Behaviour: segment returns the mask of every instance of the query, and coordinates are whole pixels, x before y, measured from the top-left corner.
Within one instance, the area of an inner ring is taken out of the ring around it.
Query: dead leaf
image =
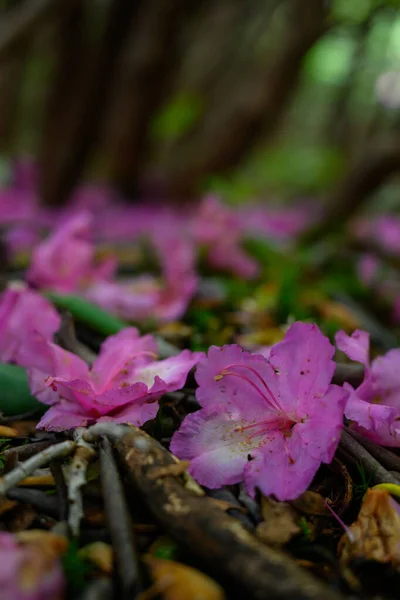
[[[342,536],[338,548],[341,564],[345,566],[355,559],[359,558],[400,566],[400,507],[391,497],[388,491],[369,489],[365,496],[357,519],[350,527],[348,532]]]
[[[0,437],[5,438],[13,438],[18,436],[18,432],[16,429],[2,425],[0,425]]]
[[[289,503],[276,501],[268,497],[262,496],[261,501],[261,511],[264,521],[259,524],[256,529],[256,535],[261,541],[269,545],[281,546],[291,540],[295,535],[299,534],[301,530],[297,523],[299,516],[297,512]]]
[[[104,542],[98,541],[87,545],[80,549],[78,553],[80,557],[88,560],[100,569],[105,574],[111,575],[113,568],[113,552],[112,547]]]
[[[175,477],[180,476],[185,473],[189,465],[189,461],[179,461],[178,463],[169,465],[162,467],[157,467],[153,469],[149,475],[149,479],[152,480],[157,479],[161,477],[165,477],[170,476]]]
[[[46,556],[47,560],[53,559],[58,557],[66,551],[68,547],[68,539],[65,537],[50,531],[35,529],[17,532],[16,534],[16,539],[24,545],[28,545],[37,548],[38,551]]]
[[[160,593],[165,600],[209,600],[225,600],[225,595],[223,589],[212,579],[201,572],[178,562],[146,556],[145,560],[149,567],[154,581],[153,586],[148,590],[139,596],[139,600],[148,600]]]
[[[224,511],[233,510],[234,510],[247,514],[248,510],[243,506],[239,506],[223,499],[213,498],[210,497],[209,500],[210,502],[219,508]]]
[[[53,475],[39,475],[35,476],[29,476],[24,479],[18,483],[18,486],[29,487],[50,487],[55,486],[55,481]]]
[[[297,510],[303,513],[308,515],[323,516],[331,516],[330,510],[326,507],[325,502],[321,494],[311,491],[307,491],[290,503]]]

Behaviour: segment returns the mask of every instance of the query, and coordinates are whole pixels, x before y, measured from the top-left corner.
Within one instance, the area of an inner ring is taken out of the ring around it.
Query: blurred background
[[[74,187],[83,179],[100,179],[113,185],[127,198],[163,197],[185,202],[205,192],[216,192],[230,203],[259,199],[285,201],[316,196],[324,200],[347,175],[365,167],[373,176],[359,193],[364,198],[379,188],[379,206],[398,207],[398,185],[393,178],[400,153],[399,126],[400,88],[400,7],[397,0],[179,0],[1,0],[0,45],[0,119],[1,173],[4,182],[9,175],[9,158],[25,155],[33,156],[38,166],[37,188],[42,201],[51,205],[65,203]]]

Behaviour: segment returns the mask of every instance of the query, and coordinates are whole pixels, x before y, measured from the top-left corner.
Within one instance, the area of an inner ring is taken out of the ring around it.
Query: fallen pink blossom
[[[6,532],[0,532],[0,594],[1,600],[63,600],[65,592],[65,580],[60,561],[50,553],[45,553],[33,544],[24,544],[19,542],[13,534]]]
[[[190,461],[190,473],[202,484],[211,489],[244,481],[249,492],[253,496],[257,487],[266,495],[273,495],[280,500],[291,500],[307,489],[321,463],[331,462],[340,438],[343,421],[343,413],[348,394],[343,388],[330,384],[335,367],[333,359],[334,348],[315,324],[294,323],[288,330],[283,341],[273,346],[268,359],[258,354],[253,354],[236,345],[209,348],[208,357],[200,360],[195,377],[199,385],[196,394],[201,410],[187,416],[171,440],[171,451],[179,457]]]
[[[356,390],[348,384],[344,384],[349,392],[349,398],[345,412],[346,417],[352,422],[351,426],[376,443],[388,446],[400,446],[400,428],[398,424],[400,417],[400,348],[390,350],[383,356],[378,357],[370,363],[369,354],[369,334],[364,331],[357,330],[350,336],[343,331],[339,331],[336,335],[336,346],[352,360],[363,364],[365,368],[364,380]]]
[[[178,390],[183,387],[188,373],[201,357],[203,353],[193,353],[185,349],[179,355],[163,360],[156,360],[157,344],[154,338],[148,334],[141,338],[136,328],[128,328],[106,339],[91,370],[85,362],[76,356],[49,342],[38,334],[33,335],[27,344],[31,359],[31,367],[28,371],[31,392],[42,402],[51,406],[40,422],[38,428],[59,431],[92,424],[96,422],[111,421],[118,423],[131,423],[139,426],[156,415],[158,408],[157,402],[164,393]]]
[[[25,353],[25,343],[33,330],[38,331],[44,339],[51,340],[61,323],[61,319],[58,313],[51,303],[35,291],[28,288],[21,282],[9,285],[0,296],[0,361],[5,362],[17,362],[27,367]]]
[[[114,259],[108,259],[96,264],[95,259],[95,249],[90,240],[90,227],[92,218],[88,212],[81,212],[68,219],[45,240],[34,249],[31,265],[27,273],[27,280],[36,287],[54,290],[63,293],[75,292],[86,288],[89,284],[110,278],[114,273],[116,265]]]

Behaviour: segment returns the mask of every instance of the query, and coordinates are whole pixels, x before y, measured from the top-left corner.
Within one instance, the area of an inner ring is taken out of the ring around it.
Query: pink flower
[[[50,303],[36,292],[27,288],[23,283],[13,283],[0,295],[0,361],[5,362],[17,362],[26,366],[25,359],[25,342],[33,330],[38,331],[44,339],[52,339],[53,334],[58,330],[61,322],[60,316]]]
[[[208,252],[207,257],[210,264],[219,269],[229,271],[241,277],[248,279],[254,278],[259,272],[259,264],[241,248],[240,244],[243,238],[242,228],[239,214],[225,206],[214,196],[206,196],[202,202],[192,221],[190,228],[191,233],[197,243],[205,247]]]
[[[90,213],[82,212],[68,219],[34,250],[32,263],[27,273],[27,278],[30,283],[41,288],[46,288],[65,293],[76,291],[87,286],[90,282],[106,279],[112,275],[115,269],[115,260],[106,260],[96,266],[95,261],[95,250],[89,239],[91,219]]]
[[[296,498],[308,487],[321,463],[331,461],[339,441],[347,393],[340,387],[330,384],[335,365],[332,359],[334,348],[316,325],[297,323],[290,327],[283,341],[273,346],[268,360],[263,356],[245,351],[236,345],[210,348],[207,358],[200,361],[195,375],[199,386],[196,395],[202,410],[187,416],[171,440],[171,449],[179,458],[191,460],[190,473],[203,485],[213,488],[245,481],[249,493],[253,495],[257,486],[265,495],[275,495],[280,501]]]
[[[364,380],[355,391],[349,384],[344,384],[349,392],[349,398],[344,415],[352,422],[352,426],[367,437],[380,444],[388,446],[400,446],[400,427],[398,423],[400,416],[400,349],[392,349],[383,356],[377,358],[370,363],[369,356],[369,333],[357,330],[349,337],[344,331],[339,331],[336,335],[336,344],[339,350],[343,351],[350,359],[363,364],[365,368]]]
[[[144,275],[122,282],[100,282],[88,289],[86,295],[92,301],[122,318],[129,321],[140,321],[146,319],[153,319],[159,322],[166,322],[180,318],[184,313],[197,288],[197,277],[194,270],[195,262],[194,249],[184,236],[170,228],[166,227],[164,231],[157,230],[156,235],[152,236],[154,245],[158,255],[162,270],[163,279],[159,279],[151,275]]]
[[[164,393],[180,389],[184,385],[188,372],[199,360],[201,353],[195,353],[185,350],[178,355],[161,361],[156,361],[157,343],[151,335],[140,337],[136,328],[128,328],[109,338],[102,344],[100,353],[91,370],[80,358],[45,340],[38,334],[31,337],[28,344],[32,367],[28,372],[31,391],[40,401],[51,406],[37,427],[56,431],[69,429],[94,423],[100,421],[110,421],[133,424],[140,426],[146,421],[155,417],[158,408],[157,401]]]
[[[64,577],[60,563],[51,551],[46,551],[35,544],[27,544],[19,543],[15,535],[0,531],[0,596],[2,600],[60,600],[64,598],[65,584]]]

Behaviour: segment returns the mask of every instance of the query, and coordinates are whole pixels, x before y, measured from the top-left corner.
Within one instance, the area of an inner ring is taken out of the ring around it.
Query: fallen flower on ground
[[[30,289],[22,282],[10,283],[0,297],[0,361],[5,362],[17,362],[24,366],[28,366],[24,360],[24,346],[27,338],[34,329],[45,339],[51,339],[60,326],[61,318],[51,303],[35,291]]]
[[[388,446],[400,446],[400,375],[400,348],[390,350],[383,356],[378,357],[370,363],[369,354],[369,334],[364,331],[357,330],[350,336],[343,331],[338,331],[335,338],[338,349],[342,351],[352,360],[363,364],[365,368],[364,380],[356,390],[348,382],[345,386],[349,392],[349,398],[345,412],[346,417],[352,421],[352,426],[377,443]]]
[[[2,600],[60,600],[64,598],[65,582],[60,562],[57,557],[67,549],[67,543],[65,539],[50,532],[42,531],[36,532],[32,530],[15,535],[5,532],[0,532],[0,595]]]
[[[294,499],[307,489],[321,463],[330,463],[339,441],[343,422],[343,413],[348,393],[343,388],[330,384],[335,368],[333,359],[334,348],[316,325],[297,322],[289,328],[283,341],[273,346],[268,359],[258,354],[253,354],[236,345],[209,348],[208,356],[199,362],[195,378],[200,386],[195,394],[202,410],[187,416],[171,440],[171,451],[180,458],[190,460],[189,472],[203,485],[213,488],[237,483],[244,480],[250,494],[254,495],[256,487],[265,495],[273,495],[280,500]]]
[[[251,279],[257,276],[259,272],[259,264],[243,250],[240,244],[244,238],[239,215],[224,205],[214,196],[205,196],[189,227],[191,233],[198,244],[206,248],[209,263],[216,268],[227,271],[246,279]]]
[[[90,228],[92,217],[88,212],[81,212],[64,221],[50,236],[35,248],[31,265],[27,273],[27,280],[36,287],[48,289],[63,293],[78,291],[97,281],[107,280],[113,275],[116,265],[114,259],[107,259],[96,265],[95,260],[95,249],[90,240]]]
[[[155,339],[149,335],[141,337],[136,328],[128,328],[106,339],[91,370],[85,362],[75,355],[46,340],[39,334],[34,334],[28,342],[27,354],[31,356],[31,367],[28,371],[31,393],[44,403],[52,406],[38,423],[38,428],[57,431],[66,430],[103,421],[112,421],[118,423],[130,423],[139,426],[156,415],[158,408],[157,402],[164,393],[178,390],[183,387],[188,373],[201,357],[203,353],[194,353],[184,349],[179,355],[163,360],[156,360],[157,344]]]
[[[179,237],[178,232],[172,230],[162,232],[158,231],[153,237],[153,243],[158,255],[162,270],[162,277],[158,278],[152,275],[143,275],[120,282],[108,281],[99,282],[88,289],[86,293],[87,298],[107,310],[128,321],[140,321],[146,319],[153,319],[158,322],[167,322],[180,318],[184,313],[197,288],[197,277],[195,271],[195,261],[194,248],[184,236]]]

